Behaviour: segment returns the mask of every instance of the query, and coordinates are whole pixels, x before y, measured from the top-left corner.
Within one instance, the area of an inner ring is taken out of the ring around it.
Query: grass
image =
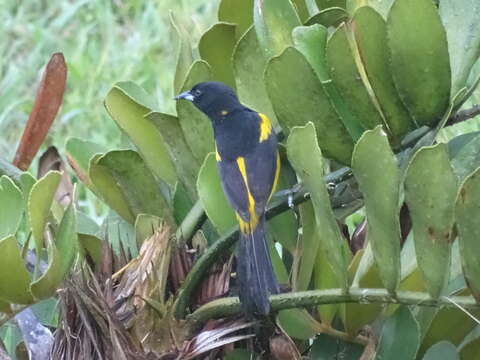
[[[57,0],[28,1],[4,0],[0,9],[0,20],[3,25],[3,40],[0,44],[0,151],[3,157],[12,159],[25,124],[32,107],[35,94],[42,70],[52,53],[60,51],[64,53],[68,67],[67,88],[63,105],[45,145],[55,145],[62,148],[67,137],[72,136],[89,139],[112,148],[120,142],[120,132],[104,110],[103,101],[105,95],[116,81],[132,80],[146,89],[156,100],[159,109],[169,112],[174,111],[172,97],[172,86],[176,57],[176,40],[172,34],[168,11],[172,10],[176,18],[189,30],[194,44],[198,42],[199,35],[215,21],[218,0],[121,0],[109,1],[79,0],[75,1]]]

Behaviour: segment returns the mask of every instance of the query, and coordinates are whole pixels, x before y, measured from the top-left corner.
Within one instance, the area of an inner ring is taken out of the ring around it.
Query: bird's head
[[[200,110],[206,114],[211,118],[216,118],[219,116],[224,116],[233,110],[241,106],[235,93],[230,87],[220,82],[203,82],[197,84],[190,90],[181,93],[174,98],[176,100],[184,99],[190,101]]]

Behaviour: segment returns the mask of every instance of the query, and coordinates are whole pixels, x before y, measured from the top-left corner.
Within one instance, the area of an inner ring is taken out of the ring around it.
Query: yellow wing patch
[[[222,159],[219,153],[216,144],[215,146],[215,151],[216,161],[219,162],[222,160]]]
[[[240,230],[244,233],[248,233],[254,229],[255,229],[258,224],[258,217],[255,211],[255,200],[251,194],[248,183],[248,179],[247,174],[245,160],[243,157],[238,157],[236,161],[240,172],[247,189],[248,196],[249,212],[250,218],[247,224],[237,213],[237,217],[239,220],[240,226]]]
[[[272,126],[270,121],[267,116],[261,113],[259,113],[260,119],[261,117],[260,128],[260,133],[259,142],[262,142],[268,139],[272,131]]]

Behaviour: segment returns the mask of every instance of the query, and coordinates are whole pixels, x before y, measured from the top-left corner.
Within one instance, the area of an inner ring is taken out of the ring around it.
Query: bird
[[[280,158],[277,146],[277,138],[271,122],[268,117],[241,104],[233,89],[222,82],[200,82],[189,90],[181,93],[174,98],[178,100],[186,100],[191,102],[210,119],[214,133],[216,161],[223,190],[234,211],[239,224],[240,234],[236,257],[237,266],[236,270],[239,288],[239,297],[244,313],[257,317],[268,315],[271,311],[269,296],[279,293],[279,287],[273,268],[266,240],[265,227],[265,216],[266,206],[276,187],[280,172]]]

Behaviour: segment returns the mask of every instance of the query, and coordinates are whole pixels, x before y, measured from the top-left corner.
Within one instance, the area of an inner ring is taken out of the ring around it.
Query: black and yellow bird
[[[191,101],[195,106],[209,117],[212,123],[216,148],[216,156],[218,168],[224,192],[235,212],[240,226],[240,235],[237,258],[237,275],[239,283],[239,294],[244,310],[249,313],[265,315],[271,311],[268,296],[279,292],[278,284],[275,277],[265,238],[265,207],[276,186],[280,170],[280,160],[277,148],[277,139],[270,120],[264,115],[242,105],[231,88],[221,82],[204,82],[196,85],[189,91],[180,94],[175,98]]]

